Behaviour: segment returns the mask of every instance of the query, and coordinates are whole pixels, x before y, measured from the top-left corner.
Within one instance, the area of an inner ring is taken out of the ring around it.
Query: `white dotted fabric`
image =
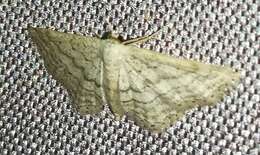
[[[103,1],[93,0],[88,1],[78,0],[0,0],[0,154],[123,154],[202,154],[224,154],[229,155],[256,154],[260,153],[260,24],[260,0],[255,0],[153,0],[143,1],[139,0],[134,2],[130,0],[107,0]],[[233,91],[225,96],[216,106],[193,109],[187,113],[184,117],[165,132],[160,134],[152,134],[124,118],[120,121],[112,120],[107,110],[95,116],[81,116],[72,108],[70,99],[65,89],[46,72],[43,61],[28,35],[26,28],[30,25],[36,27],[46,27],[66,32],[78,33],[91,36],[97,35],[102,36],[104,32],[111,31],[120,35],[125,39],[129,39],[151,34],[164,27],[163,31],[159,34],[156,40],[151,40],[139,46],[141,47],[185,59],[192,59],[206,63],[211,63],[228,66],[241,71],[241,83],[235,87]]]

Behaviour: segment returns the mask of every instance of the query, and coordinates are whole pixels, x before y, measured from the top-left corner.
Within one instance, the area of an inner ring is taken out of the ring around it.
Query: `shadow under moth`
[[[91,114],[95,114],[103,110],[103,105],[108,104],[110,109],[118,120],[125,114],[129,120],[134,121],[137,125],[153,132],[161,132],[175,122],[184,115],[186,110],[199,106],[214,105],[221,99],[230,88],[239,82],[240,76],[239,72],[234,72],[231,68],[209,64],[204,64],[200,62],[189,60],[179,59],[146,49],[143,49],[133,46],[131,41],[121,42],[114,38],[106,39],[102,39],[60,32],[48,29],[40,28],[29,28],[29,33],[33,41],[36,45],[44,61],[47,71],[59,82],[66,88],[72,99],[73,105],[81,115]]]

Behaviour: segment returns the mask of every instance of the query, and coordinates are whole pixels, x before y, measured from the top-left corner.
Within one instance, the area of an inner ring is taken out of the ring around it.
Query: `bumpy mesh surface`
[[[163,154],[259,154],[260,146],[260,61],[260,5],[258,0],[173,0],[154,0],[142,1],[106,0],[102,2],[95,0],[86,1],[80,0],[58,0],[54,1],[36,0],[0,0],[0,154],[127,154],[132,153],[141,154],[151,154],[155,152]],[[106,110],[97,116],[80,116],[76,111],[72,109],[71,102],[66,90],[46,72],[42,59],[28,36],[26,29],[28,25],[40,27],[50,27],[62,31],[78,33],[85,35],[100,35],[109,30],[119,34],[127,39],[148,35],[167,25],[169,26],[156,38],[139,46],[170,55],[204,62],[230,66],[235,69],[242,71],[241,83],[228,96],[224,96],[222,101],[215,106],[194,109],[186,113],[185,117],[161,134],[153,135],[126,120],[116,121],[110,118]]]

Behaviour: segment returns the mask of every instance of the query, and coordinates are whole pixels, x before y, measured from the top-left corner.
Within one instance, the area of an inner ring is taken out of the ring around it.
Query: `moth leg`
[[[122,42],[122,44],[127,45],[132,45],[140,43],[143,43],[149,40],[154,39],[155,39],[157,35],[161,32],[161,29],[157,31],[150,35],[145,36],[132,39],[128,40]]]
[[[114,114],[108,104],[105,105],[105,110],[108,115],[108,118],[118,120],[118,121],[121,120],[121,116],[115,113]]]

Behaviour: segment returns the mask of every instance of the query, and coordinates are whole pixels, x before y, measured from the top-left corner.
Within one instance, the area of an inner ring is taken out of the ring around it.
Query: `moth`
[[[81,115],[91,114],[95,114],[103,110],[103,105],[108,104],[110,109],[118,120],[125,114],[129,120],[134,121],[137,125],[153,132],[161,132],[174,123],[184,115],[186,111],[198,106],[210,106],[215,104],[236,84],[238,84],[240,77],[240,73],[234,71],[228,67],[206,64],[191,60],[179,59],[146,49],[139,48],[133,45],[137,42],[147,39],[147,38],[136,39],[122,42],[114,38],[102,39],[60,32],[48,29],[40,28],[28,28],[32,40],[36,45],[44,61],[47,71],[60,83],[66,88],[72,99],[73,105]]]

